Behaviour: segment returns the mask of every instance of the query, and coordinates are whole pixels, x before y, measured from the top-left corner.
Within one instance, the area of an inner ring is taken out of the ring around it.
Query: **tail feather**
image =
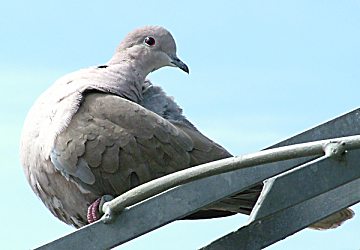
[[[349,208],[346,208],[329,216],[318,222],[310,226],[309,227],[309,228],[319,230],[323,230],[336,228],[342,224],[344,222],[354,217],[355,214],[354,211]]]

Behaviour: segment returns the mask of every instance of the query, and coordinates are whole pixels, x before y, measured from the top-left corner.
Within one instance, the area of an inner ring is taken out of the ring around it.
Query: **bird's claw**
[[[100,219],[104,213],[102,208],[105,202],[107,202],[113,199],[114,197],[110,195],[103,195],[103,196],[97,199],[88,207],[87,216],[88,223],[92,223]]]

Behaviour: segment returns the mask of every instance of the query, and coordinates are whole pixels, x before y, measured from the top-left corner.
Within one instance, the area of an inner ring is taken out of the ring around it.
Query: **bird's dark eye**
[[[144,39],[144,43],[148,45],[149,46],[154,46],[155,44],[155,39],[152,37],[147,37]]]

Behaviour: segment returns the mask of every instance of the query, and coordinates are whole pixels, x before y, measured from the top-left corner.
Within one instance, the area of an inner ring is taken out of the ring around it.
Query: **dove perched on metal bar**
[[[146,78],[149,73],[165,66],[177,67],[188,73],[189,69],[177,56],[175,42],[170,32],[160,26],[146,26],[129,33],[120,44],[107,64],[80,70],[60,78],[39,97],[29,112],[23,128],[20,150],[22,163],[28,181],[33,190],[51,212],[62,221],[78,228],[99,219],[101,203],[108,197],[117,196],[141,184],[173,172],[216,160],[233,156],[228,151],[199,132],[192,123],[187,120],[179,106],[157,86],[152,85]],[[242,213],[249,214],[261,191],[262,183],[250,189],[212,205],[187,217],[189,219],[212,218]],[[339,224],[344,218],[326,224],[324,228]]]

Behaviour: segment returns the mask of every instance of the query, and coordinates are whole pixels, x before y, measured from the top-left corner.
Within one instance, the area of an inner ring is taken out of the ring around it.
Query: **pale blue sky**
[[[178,44],[178,56],[190,66],[190,76],[171,68],[163,69],[150,75],[153,82],[160,85],[179,102],[187,116],[200,130],[236,155],[256,151],[359,106],[360,52],[360,1],[234,1],[230,2],[190,1],[129,1],[125,4],[118,1],[57,1],[3,1],[0,11],[0,82],[1,86],[0,113],[3,118],[1,124],[0,188],[2,196],[0,239],[0,249],[29,249],[74,230],[53,217],[31,191],[24,177],[18,158],[18,145],[21,128],[27,111],[38,95],[60,76],[80,68],[106,62],[123,36],[135,27],[152,24],[162,25],[171,30]],[[195,249],[241,226],[246,220],[246,216],[240,216],[206,221],[176,222],[125,245],[122,249]],[[268,248],[272,250],[289,249],[360,249],[360,220],[358,216],[338,229],[324,232],[305,230]],[[354,208],[360,216],[360,205]]]

